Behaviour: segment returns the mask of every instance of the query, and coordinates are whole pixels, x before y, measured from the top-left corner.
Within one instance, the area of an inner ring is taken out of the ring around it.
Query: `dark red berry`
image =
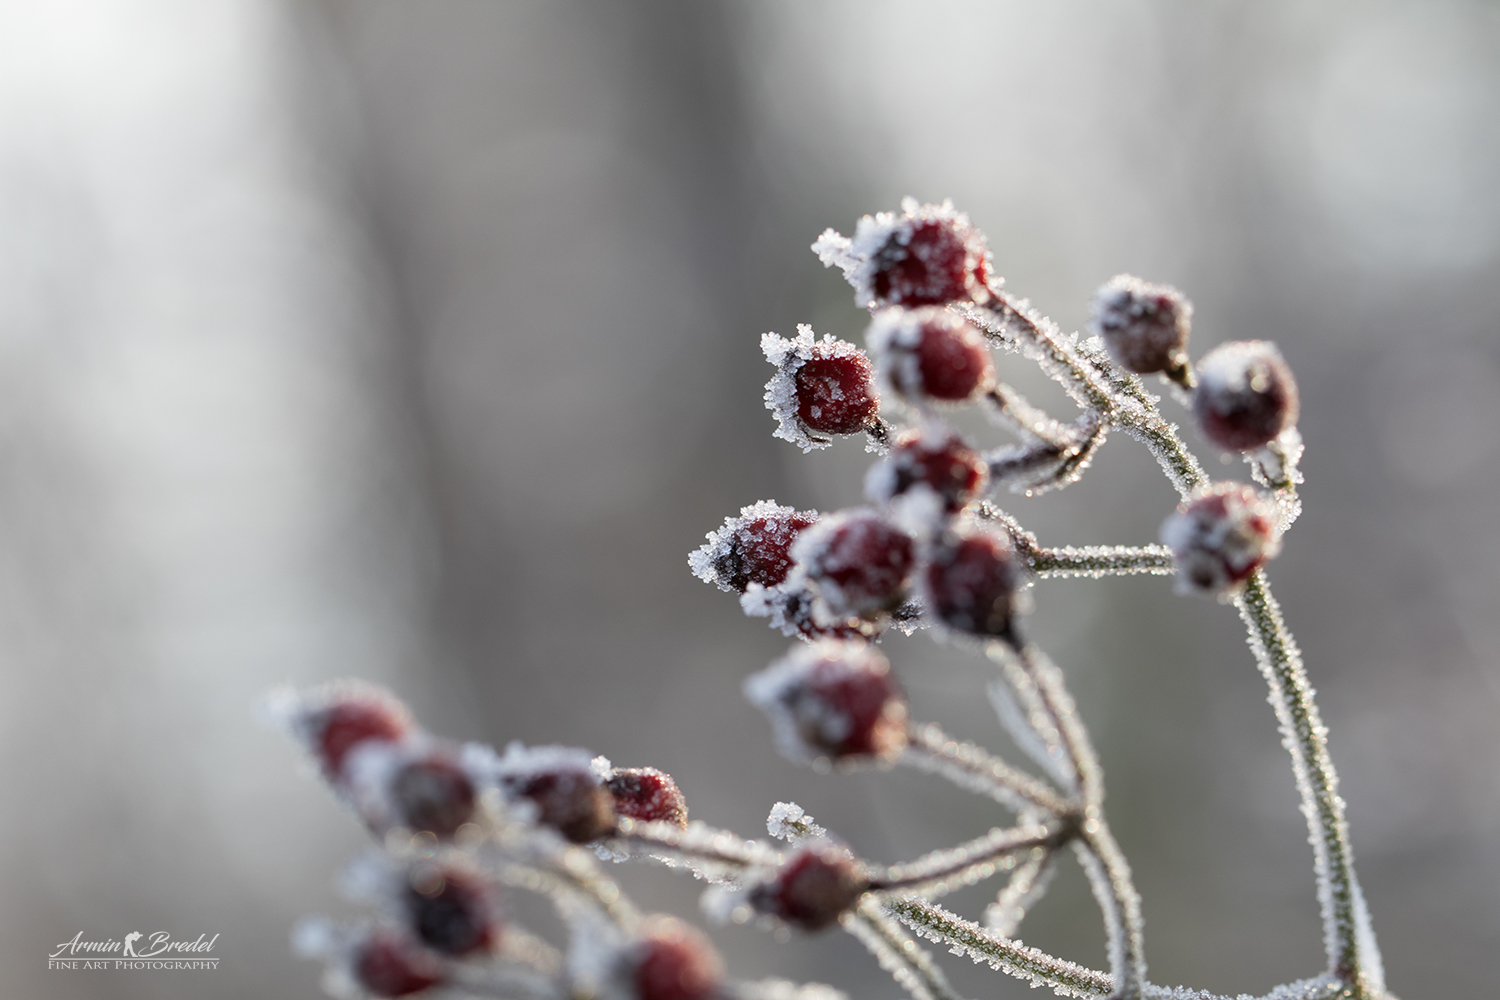
[[[863,642],[828,640],[796,648],[790,654],[746,681],[745,690],[750,700],[768,714],[783,752],[800,761],[827,758],[842,761],[873,760],[888,761],[897,758],[906,747],[908,711],[905,696],[880,651]]]
[[[358,689],[336,694],[326,705],[310,713],[305,722],[317,756],[326,774],[332,779],[341,778],[347,757],[358,747],[369,742],[398,742],[413,730],[413,724],[404,706],[385,693],[371,689]]]
[[[791,552],[817,597],[826,605],[829,620],[867,616],[894,608],[901,603],[915,558],[915,544],[910,536],[881,514],[865,510],[850,510],[828,517],[801,533]]]
[[[1008,538],[1000,532],[976,529],[944,540],[935,545],[924,572],[925,600],[928,612],[948,627],[968,634],[990,637],[1003,637],[1011,634],[1017,593],[1024,582],[1024,575]]]
[[[447,976],[442,961],[395,930],[383,929],[374,932],[354,953],[352,970],[355,980],[374,997],[393,998],[408,996],[441,984]]]
[[[1178,563],[1178,591],[1222,595],[1230,594],[1280,550],[1276,506],[1250,486],[1237,483],[1218,483],[1198,493],[1164,522],[1160,535],[1162,542],[1172,549]]]
[[[622,769],[617,767],[604,782],[613,799],[614,810],[617,814],[648,822],[667,822],[683,828],[687,825],[688,809],[683,795],[670,775],[653,768]]]
[[[405,888],[403,901],[412,933],[429,948],[445,955],[458,956],[492,948],[498,940],[500,928],[495,912],[492,888],[471,873],[451,865],[443,866],[422,865],[413,871],[410,883]]]
[[[983,302],[988,300],[989,258],[984,237],[971,226],[966,216],[954,212],[950,204],[920,206],[907,202],[900,217],[882,216],[868,227],[862,222],[855,240],[865,244],[880,231],[880,222],[885,220],[889,233],[872,253],[865,270],[862,294],[877,305],[900,305],[910,307],[945,304],[963,300]]]
[[[772,879],[754,887],[750,893],[750,905],[759,912],[774,916],[791,925],[806,931],[818,931],[834,925],[841,915],[853,907],[870,884],[862,865],[841,848],[831,844],[805,846],[783,864]]]
[[[679,920],[661,916],[649,922],[636,946],[633,980],[636,1000],[709,1000],[718,994],[725,974],[722,961],[705,935]]]
[[[766,587],[775,587],[784,581],[791,567],[790,546],[800,532],[818,520],[816,511],[798,511],[767,500],[742,509],[738,517],[727,518],[723,527],[707,536],[708,542],[690,555],[688,563],[698,577],[725,590],[742,593],[753,583]]]
[[[609,791],[589,769],[559,766],[502,779],[513,794],[529,799],[537,807],[539,823],[553,828],[569,841],[576,843],[587,843],[608,835],[615,827],[614,801]]]
[[[1192,306],[1176,289],[1166,285],[1152,284],[1130,275],[1117,275],[1099,289],[1092,304],[1095,325],[1115,361],[1127,370],[1138,373],[1181,372],[1187,367],[1186,346],[1189,337]]]
[[[433,752],[399,767],[391,779],[390,794],[399,823],[413,830],[431,833],[440,838],[448,838],[473,817],[476,803],[475,788],[469,776],[456,759],[447,753]]]
[[[988,464],[956,434],[937,427],[903,432],[887,456],[871,468],[866,480],[867,495],[874,501],[887,502],[907,494],[919,485],[927,487],[941,500],[944,512],[954,514],[983,491],[988,477]]]
[[[1242,341],[1222,344],[1203,357],[1197,365],[1198,383],[1193,396],[1194,411],[1200,430],[1214,444],[1228,451],[1256,449],[1271,442],[1297,421],[1299,408],[1298,390],[1290,369],[1274,344],[1267,341]]]
[[[969,322],[941,308],[931,307],[911,311],[887,309],[876,317],[867,334],[867,341],[893,389],[905,398],[915,401],[927,399],[955,402],[969,399],[993,380],[993,361],[982,334]]]
[[[809,430],[823,434],[854,434],[874,421],[879,408],[879,398],[875,387],[873,367],[867,357],[857,354],[827,358],[815,358],[802,364],[793,375],[798,418]]]

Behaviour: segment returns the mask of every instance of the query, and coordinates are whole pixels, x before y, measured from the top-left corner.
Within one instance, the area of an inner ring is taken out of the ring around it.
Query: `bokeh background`
[[[864,325],[846,286],[807,251],[817,233],[910,196],[956,200],[990,236],[1000,273],[1068,328],[1082,326],[1092,288],[1120,270],[1178,284],[1196,303],[1195,348],[1252,336],[1278,341],[1303,386],[1308,508],[1272,573],[1321,695],[1392,988],[1405,998],[1484,995],[1500,925],[1500,13],[1490,2],[1292,2],[495,2],[476,0],[10,0],[0,5],[0,993],[15,999],[317,997],[319,969],[290,955],[288,929],[301,913],[349,913],[331,886],[364,838],[253,709],[272,684],[356,675],[391,685],[437,730],[462,738],[570,743],[674,773],[700,819],[755,834],[774,801],[793,798],[872,857],[892,861],[987,830],[993,811],[910,773],[820,777],[781,761],[738,686],[785,642],[688,574],[684,557],[723,516],[762,497],[825,509],[857,502],[865,456],[856,442],[808,457],[770,436],[757,336],[802,322],[856,340]],[[1233,612],[1145,579],[1039,585],[1032,630],[1066,669],[1105,759],[1112,817],[1144,893],[1153,981],[1257,993],[1322,966],[1310,858],[1284,753]],[[1006,503],[1051,543],[1148,542],[1174,498],[1142,448],[1120,435],[1083,482],[1046,500]],[[887,643],[919,714],[974,740],[1004,746],[984,699],[985,664],[919,637]],[[899,993],[847,937],[789,942],[732,927],[714,932],[736,974],[829,980],[861,999]],[[47,972],[45,955],[72,935],[119,938],[129,929],[222,934],[217,973]],[[1027,941],[1102,965],[1099,919],[1077,872],[1066,872],[1024,929]],[[643,904],[692,914],[697,888],[666,872],[627,873]],[[968,995],[1020,997],[1024,985],[954,966]],[[1062,403],[1012,358],[1005,373],[1061,410]]]

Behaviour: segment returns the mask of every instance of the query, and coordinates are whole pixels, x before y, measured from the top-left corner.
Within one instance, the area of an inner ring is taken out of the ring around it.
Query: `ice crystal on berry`
[[[895,608],[905,599],[908,580],[915,561],[915,543],[910,535],[881,513],[866,509],[850,509],[827,516],[801,534],[791,548],[795,566],[788,583],[805,585],[815,597],[814,620],[830,625],[851,617],[871,617]]]
[[[856,345],[828,336],[816,341],[811,326],[799,325],[797,337],[791,340],[766,332],[760,343],[767,360],[778,369],[766,386],[764,401],[779,423],[774,435],[799,445],[804,452],[828,446],[830,435],[851,435],[875,425],[880,404],[872,363]]]
[[[727,517],[722,527],[708,534],[706,544],[689,554],[689,566],[697,577],[726,591],[744,593],[749,585],[756,584],[770,589],[784,582],[792,563],[789,551],[792,543],[801,531],[817,521],[819,515],[814,511],[798,511],[768,499],[742,508],[738,517]]]
[[[994,369],[991,355],[980,331],[966,320],[942,308],[929,307],[915,310],[889,309],[877,313],[866,334],[867,345],[887,385],[898,395],[917,405],[928,401],[961,402],[972,398],[992,381]]]
[[[852,241],[829,228],[812,247],[826,266],[839,266],[855,290],[855,301],[862,307],[894,305],[913,307],[964,301],[988,302],[992,265],[985,237],[948,200],[939,205],[920,205],[913,199],[904,199],[901,214],[884,212],[860,218]]]
[[[1280,547],[1276,507],[1249,486],[1237,483],[1219,483],[1199,492],[1163,523],[1160,540],[1171,548],[1178,563],[1178,590],[1224,596],[1233,593],[1253,572],[1278,553]]]
[[[1187,362],[1186,347],[1190,332],[1192,305],[1178,290],[1168,285],[1152,284],[1130,275],[1122,274],[1114,277],[1097,291],[1093,303],[1093,321],[1112,358],[1126,370],[1142,374],[1160,372],[1171,374],[1185,372]]]

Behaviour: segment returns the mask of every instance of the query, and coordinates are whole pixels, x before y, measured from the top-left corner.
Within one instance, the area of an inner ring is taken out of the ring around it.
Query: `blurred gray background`
[[[725,515],[761,497],[825,509],[857,502],[865,456],[855,442],[807,458],[770,436],[757,336],[802,322],[857,340],[864,324],[847,287],[806,249],[818,232],[913,197],[956,200],[989,235],[1000,273],[1067,328],[1082,326],[1092,288],[1120,270],[1178,284],[1196,302],[1196,351],[1230,338],[1276,339],[1303,387],[1308,509],[1272,572],[1320,693],[1392,988],[1404,998],[1484,995],[1500,929],[1500,86],[1500,10],[1482,2],[549,2],[342,0],[11,0],[0,5],[0,795],[0,991],[7,999],[317,997],[318,968],[290,956],[288,930],[301,913],[348,913],[331,881],[364,838],[253,708],[273,683],[357,675],[392,685],[434,729],[460,738],[570,743],[674,773],[698,818],[754,835],[775,800],[793,798],[872,857],[890,862],[980,833],[998,818],[986,805],[907,773],[820,777],[781,761],[738,686],[786,643],[686,572],[685,555]],[[1233,612],[1147,579],[1039,585],[1032,632],[1066,669],[1106,762],[1111,815],[1144,893],[1152,980],[1255,993],[1322,967],[1309,851],[1284,753]],[[1175,499],[1143,449],[1121,435],[1080,485],[1010,507],[1051,543],[1148,542]],[[977,741],[1004,746],[980,692],[985,664],[919,637],[887,643],[919,715]],[[128,929],[222,933],[217,973],[47,972],[45,955],[73,934],[119,937]],[[779,944],[749,928],[715,931],[735,974],[831,980],[861,1000],[899,993],[847,937]],[[1100,966],[1103,938],[1081,878],[1069,870],[1023,929],[1027,941]],[[627,873],[643,904],[693,914],[697,888],[666,872]],[[970,996],[1020,997],[1024,985],[952,965]],[[1038,382],[1012,358],[1004,372],[1029,389]]]

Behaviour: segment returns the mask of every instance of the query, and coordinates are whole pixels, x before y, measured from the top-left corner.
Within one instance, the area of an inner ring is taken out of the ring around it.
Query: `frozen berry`
[[[783,635],[811,641],[824,638],[849,638],[872,637],[879,633],[884,621],[871,621],[852,617],[834,618],[818,614],[818,599],[808,588],[804,585],[793,586],[785,585],[772,589],[751,586],[741,598],[741,606],[747,615],[754,617],[768,617],[772,627],[781,631]]]
[[[883,653],[862,641],[826,640],[795,648],[785,657],[746,681],[745,694],[770,718],[780,749],[794,760],[832,759],[844,762],[867,760],[889,761],[899,757],[907,745],[907,703]]]
[[[635,1000],[710,1000],[717,995],[724,978],[723,964],[713,946],[702,932],[672,917],[658,917],[649,921],[643,929],[641,939],[635,944],[631,958],[634,968],[631,977]]]
[[[497,941],[500,931],[492,888],[471,872],[452,865],[443,866],[423,864],[413,870],[403,900],[412,933],[429,948],[446,955],[459,956],[492,948]]]
[[[415,728],[407,709],[389,693],[377,688],[354,684],[334,686],[323,692],[308,696],[306,705],[298,711],[294,724],[312,749],[328,779],[339,782],[347,778],[345,767],[349,757],[357,748],[370,743],[394,744],[405,739]]]
[[[389,929],[375,930],[354,952],[352,967],[353,977],[364,990],[377,998],[394,998],[408,996],[441,984],[447,976],[442,961],[399,932]]]
[[[888,503],[920,486],[928,488],[940,500],[943,513],[954,514],[981,493],[987,483],[988,464],[957,434],[937,426],[904,431],[886,457],[873,465],[866,477],[866,494],[872,501]]]
[[[850,617],[867,617],[894,608],[902,602],[915,558],[915,546],[912,537],[879,512],[855,509],[829,516],[800,534],[790,551],[799,570],[826,612],[819,616],[831,622]]]
[[[440,751],[430,753],[400,766],[392,777],[390,787],[391,800],[399,822],[412,830],[431,833],[440,838],[449,838],[474,815],[476,800],[474,783],[454,755]]]
[[[762,351],[778,371],[766,385],[765,402],[779,421],[775,436],[797,444],[807,451],[828,445],[827,435],[852,434],[877,425],[880,402],[872,365],[868,357],[854,345],[828,336],[816,341],[810,326],[799,325],[797,338],[789,340],[771,332],[762,336]]]
[[[969,322],[941,308],[930,307],[914,310],[889,309],[877,314],[867,333],[867,344],[892,389],[905,398],[917,402],[927,399],[955,402],[969,399],[991,382],[993,377],[993,361],[982,334]]]
[[[523,799],[529,801],[536,811],[536,822],[556,830],[573,843],[587,843],[608,835],[615,827],[614,799],[592,766],[590,755],[583,751],[560,747],[525,748],[515,743],[500,761],[500,782],[502,790],[512,801]]]
[[[1008,538],[1002,533],[986,529],[973,529],[946,539],[935,545],[923,573],[927,611],[953,630],[979,636],[1004,637],[1011,634],[1018,590],[1024,582],[1024,575]]]
[[[1256,449],[1271,442],[1297,421],[1299,409],[1298,391],[1292,372],[1275,345],[1267,341],[1240,341],[1222,344],[1203,357],[1197,365],[1198,384],[1193,397],[1194,411],[1200,430],[1214,444],[1228,451]]]
[[[1187,364],[1186,347],[1189,335],[1192,311],[1191,303],[1176,289],[1167,285],[1153,284],[1123,273],[1114,277],[1097,291],[1093,304],[1094,324],[1114,360],[1129,371],[1140,373],[1166,372],[1170,374],[1184,372]]]
[[[802,930],[817,931],[834,925],[841,915],[852,908],[871,883],[861,864],[844,849],[832,843],[809,844],[797,852],[781,866],[773,878],[752,888],[749,898],[752,907],[759,912],[773,916]]]
[[[784,581],[792,564],[788,549],[799,533],[819,519],[816,511],[797,511],[768,500],[742,508],[738,517],[726,518],[723,526],[707,536],[707,543],[689,555],[689,564],[695,575],[723,590],[743,593],[751,583],[774,588]]]
[[[1165,521],[1160,532],[1161,541],[1173,550],[1178,565],[1178,591],[1221,595],[1232,594],[1253,572],[1278,553],[1280,546],[1275,506],[1249,486],[1237,483],[1219,483],[1199,492]]]
[[[686,828],[688,811],[684,797],[671,776],[654,768],[617,769],[613,770],[605,780],[605,786],[613,798],[614,811],[619,815],[650,822],[665,822]]]

